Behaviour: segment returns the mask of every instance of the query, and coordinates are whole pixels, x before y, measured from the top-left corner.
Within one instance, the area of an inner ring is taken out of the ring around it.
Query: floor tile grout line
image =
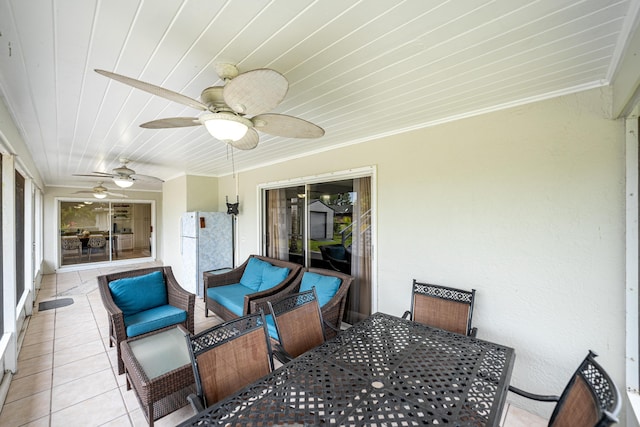
[[[57,309],[55,309],[54,316],[54,337],[53,342],[51,380],[49,407],[49,427],[51,427],[53,415],[58,412],[65,410],[71,407],[82,403],[98,396],[93,396],[56,411],[53,411],[53,393],[54,389],[53,384],[53,380],[55,368],[55,340],[57,317]],[[101,332],[97,320],[95,311],[87,294],[84,294],[79,297],[84,297],[89,306],[93,320],[97,328],[104,354],[107,354],[108,349],[105,346],[102,333]],[[133,425],[128,409],[124,400],[118,380],[114,373],[113,366],[110,358],[108,358],[110,367],[103,370],[109,369],[115,380],[115,388],[118,392],[122,401],[123,406],[130,423]],[[56,284],[56,297],[58,297],[58,289]],[[81,284],[85,284],[80,276]],[[114,389],[111,389],[106,392],[113,391]]]
[[[114,367],[111,358],[108,357],[111,372],[117,385],[117,389],[119,394],[128,419],[132,427],[134,424],[130,414],[129,407],[128,409],[120,384],[119,386],[118,377],[115,370],[118,367]],[[88,297],[88,294],[84,294],[90,307],[93,318],[98,330],[98,334],[100,335],[102,344],[105,354],[108,354],[109,348],[112,348],[106,346],[104,338],[105,338],[100,330],[95,310],[93,305]],[[107,340],[110,344],[111,342],[110,336],[106,336]],[[89,293],[96,291],[96,289],[92,289]]]

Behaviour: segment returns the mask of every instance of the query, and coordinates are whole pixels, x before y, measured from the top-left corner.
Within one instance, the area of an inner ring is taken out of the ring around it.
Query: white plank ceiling
[[[183,174],[219,176],[231,173],[232,164],[226,144],[211,137],[203,126],[162,130],[140,129],[139,124],[164,117],[197,116],[198,111],[130,87],[93,72],[97,67],[158,85],[197,99],[205,87],[222,84],[215,71],[216,63],[236,63],[241,73],[258,68],[273,68],[289,79],[288,96],[273,112],[297,116],[325,128],[325,136],[318,139],[288,139],[260,133],[260,144],[253,151],[233,151],[236,171],[279,162],[310,153],[510,106],[610,84],[638,15],[638,0],[407,0],[403,1],[371,0],[0,0],[0,92],[35,160],[46,185],[91,187],[98,180],[71,176],[92,171],[112,171],[123,157],[132,160],[129,166],[139,173],[167,179]],[[159,189],[141,181],[136,188]]]

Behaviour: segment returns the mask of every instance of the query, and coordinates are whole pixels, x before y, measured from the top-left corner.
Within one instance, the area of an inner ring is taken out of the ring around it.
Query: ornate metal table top
[[[432,328],[382,313],[377,313],[322,345],[287,364],[257,382],[186,421],[181,426],[209,425],[248,426],[291,425],[377,426],[394,425],[402,426],[440,424],[455,426],[498,426],[515,357],[513,349],[489,342]]]

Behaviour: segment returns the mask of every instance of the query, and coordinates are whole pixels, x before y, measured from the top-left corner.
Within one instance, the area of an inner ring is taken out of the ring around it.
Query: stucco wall
[[[238,245],[239,261],[260,250],[257,184],[372,165],[377,167],[377,239],[378,311],[401,315],[409,306],[412,279],[478,290],[473,324],[478,327],[478,337],[513,346],[517,354],[512,382],[526,390],[558,394],[588,349],[593,349],[623,391],[624,387],[625,322],[624,279],[624,122],[605,118],[610,101],[607,89],[593,90],[376,140],[239,174],[240,210],[238,221]],[[235,183],[231,176],[220,179],[219,198],[234,194]],[[526,401],[517,401],[517,405],[548,415],[552,405],[536,406]]]
[[[222,209],[218,207],[218,182],[217,178],[195,176],[181,176],[163,183],[163,197],[165,201],[163,208],[162,232],[163,238],[163,250],[159,258],[164,261],[165,265],[170,265],[178,281],[182,281],[183,275],[180,235],[180,220],[183,213],[191,211],[218,211]]]

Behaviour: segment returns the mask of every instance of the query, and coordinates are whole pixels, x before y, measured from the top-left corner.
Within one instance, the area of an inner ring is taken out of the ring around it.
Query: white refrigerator
[[[233,216],[223,212],[187,212],[181,216],[181,250],[183,266],[183,277],[181,284],[186,290],[202,297],[204,292],[203,287],[203,275],[205,271],[234,267]]]

